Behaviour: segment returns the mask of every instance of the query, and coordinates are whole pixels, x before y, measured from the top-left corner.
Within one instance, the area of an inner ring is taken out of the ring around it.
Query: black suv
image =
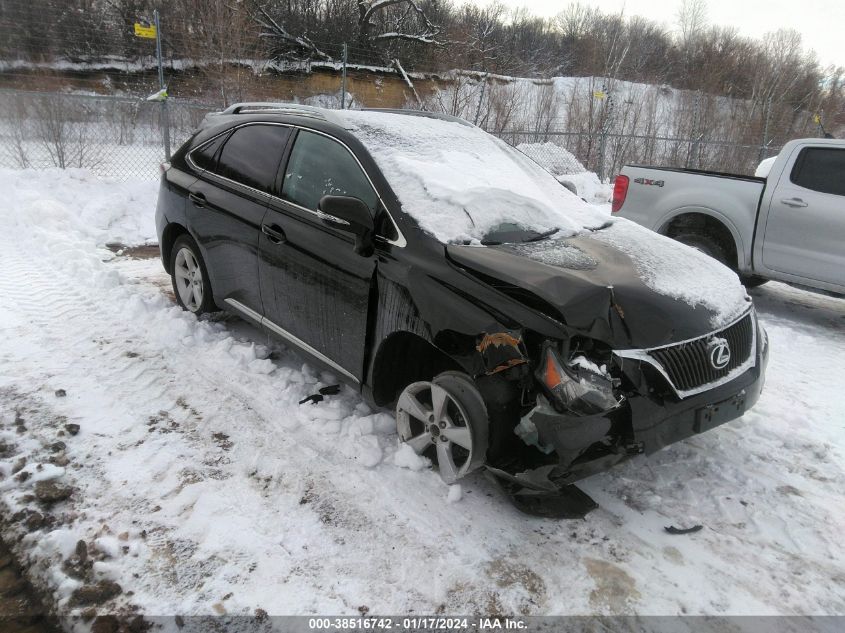
[[[588,207],[521,153],[463,120],[415,111],[331,111],[295,104],[239,104],[210,116],[164,167],[156,215],[162,257],[180,306],[196,314],[222,309],[235,313],[279,337],[356,389],[374,406],[395,405],[399,440],[432,459],[449,483],[484,465],[527,508],[538,498],[572,493],[572,482],[640,453],[647,453],[740,416],[760,397],[767,357],[767,338],[739,281],[731,271],[694,250]]]

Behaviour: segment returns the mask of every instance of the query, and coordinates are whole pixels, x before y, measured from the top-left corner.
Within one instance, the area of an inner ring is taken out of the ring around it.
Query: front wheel
[[[483,398],[470,377],[460,372],[448,371],[440,374],[431,381],[421,381],[410,384],[401,393],[396,406],[397,428],[400,442],[408,444],[418,454],[432,458],[437,464],[441,478],[447,483],[451,484],[484,465],[488,444],[488,417]]]
[[[217,311],[212,298],[211,286],[208,276],[206,267],[196,243],[189,235],[181,235],[175,242],[171,251],[170,267],[173,290],[178,304],[185,310],[197,315]]]

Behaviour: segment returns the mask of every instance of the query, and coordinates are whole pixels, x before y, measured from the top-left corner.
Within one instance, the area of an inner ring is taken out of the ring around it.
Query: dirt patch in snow
[[[587,571],[596,584],[596,588],[590,593],[590,604],[596,611],[616,613],[624,613],[632,611],[634,603],[640,599],[641,595],[636,587],[636,583],[633,577],[620,567],[607,561],[587,557],[584,561]]]
[[[160,249],[158,244],[149,244],[133,246],[128,246],[121,243],[107,243],[105,246],[112,252],[121,257],[125,257],[131,259],[152,259],[160,256]]]
[[[57,630],[47,618],[48,611],[32,587],[26,580],[11,551],[0,539],[0,629],[5,633],[57,633]]]

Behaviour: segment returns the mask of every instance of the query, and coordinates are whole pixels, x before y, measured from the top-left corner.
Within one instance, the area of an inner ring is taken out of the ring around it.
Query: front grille
[[[753,352],[754,334],[754,320],[751,312],[738,321],[723,330],[680,344],[647,351],[649,355],[662,367],[677,392],[687,392],[718,381],[746,363]],[[730,359],[726,365],[720,369],[716,369],[711,361],[711,342],[716,338],[721,338],[726,340],[730,350]]]

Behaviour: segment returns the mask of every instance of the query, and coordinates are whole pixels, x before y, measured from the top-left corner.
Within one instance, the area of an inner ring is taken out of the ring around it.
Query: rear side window
[[[276,125],[249,125],[235,130],[223,146],[217,164],[216,173],[221,176],[267,193],[272,193],[275,179],[286,143],[290,135],[290,128]]]
[[[801,152],[792,170],[791,179],[793,183],[811,190],[838,195],[845,195],[845,150],[833,148],[805,148]]]
[[[221,136],[214,140],[205,144],[191,153],[191,159],[198,168],[213,172],[216,170],[219,151],[228,135],[223,133]]]
[[[338,142],[322,135],[301,130],[298,135],[290,157],[284,179],[282,198],[311,210],[317,210],[319,200],[326,195],[351,196],[361,199],[372,211],[376,211],[377,195],[358,163],[348,150]]]

